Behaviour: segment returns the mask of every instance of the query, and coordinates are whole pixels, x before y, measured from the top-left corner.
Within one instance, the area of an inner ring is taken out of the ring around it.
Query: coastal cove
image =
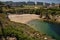
[[[22,0],[15,0],[17,1],[13,0],[8,1],[10,0],[3,0],[5,1],[0,0],[0,40],[60,40],[60,1],[58,0],[24,0],[26,1]]]
[[[28,24],[33,28],[38,31],[46,35],[52,36],[50,37],[57,39],[55,40],[60,40],[60,24],[53,23],[40,21],[41,20],[33,20],[27,23]]]
[[[42,21],[39,17],[39,15],[31,14],[20,14],[22,15],[14,14],[10,14],[9,16],[8,14],[8,19],[9,17],[10,21],[12,21],[25,24],[29,25],[29,26],[37,31],[38,31],[43,34],[46,35],[50,36],[55,39],[58,40],[60,40],[60,24],[50,22],[46,21],[45,22],[42,18]]]

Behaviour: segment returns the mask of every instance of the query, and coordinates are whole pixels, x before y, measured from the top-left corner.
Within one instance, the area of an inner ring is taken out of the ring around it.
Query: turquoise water
[[[48,35],[57,40],[60,40],[60,24],[52,23],[47,22],[43,22],[39,20],[33,20],[27,23],[29,24],[29,25],[36,30],[44,34]]]

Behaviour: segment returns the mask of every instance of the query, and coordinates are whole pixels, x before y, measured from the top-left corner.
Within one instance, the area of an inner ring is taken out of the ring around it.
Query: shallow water
[[[40,32],[49,36],[52,36],[50,37],[57,39],[55,40],[60,40],[60,24],[52,23],[47,22],[43,22],[39,20],[31,20],[33,21],[29,21],[28,23],[31,27]]]

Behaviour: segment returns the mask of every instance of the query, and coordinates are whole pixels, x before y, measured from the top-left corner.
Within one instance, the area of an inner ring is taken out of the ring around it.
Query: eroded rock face
[[[7,37],[7,40],[17,40],[16,37]]]
[[[55,18],[57,22],[60,22],[60,16],[56,16]]]
[[[8,37],[10,36],[6,37],[8,38],[0,37],[0,40],[17,40],[17,38],[15,37]]]

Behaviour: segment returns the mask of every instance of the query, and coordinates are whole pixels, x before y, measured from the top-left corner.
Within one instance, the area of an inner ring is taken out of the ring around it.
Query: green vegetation
[[[0,36],[3,36],[5,38],[8,36],[14,36],[18,39],[16,40],[42,40],[40,39],[45,40],[44,37],[48,37],[47,38],[51,39],[51,36],[50,38],[46,35],[42,34],[37,31],[36,31],[28,26],[28,25],[20,23],[17,23],[9,21],[8,17],[7,16],[7,15],[2,13],[1,15],[0,13]],[[38,35],[37,36],[37,34],[38,34]]]
[[[0,13],[5,13],[18,14],[35,14],[40,15],[40,19],[41,18],[44,16],[46,17],[42,19],[46,20],[44,19],[55,22],[56,20],[56,18],[53,18],[57,16],[59,17],[60,15],[60,8],[56,7],[52,8],[54,7],[50,8],[48,8],[36,6],[31,7],[33,6],[29,7],[28,5],[26,8],[26,5],[22,5],[18,7],[12,7],[8,5],[6,6],[4,8],[4,6],[0,8]]]
[[[8,5],[4,5],[4,3],[0,2],[0,13],[3,13],[1,12],[5,13],[9,13],[14,14],[12,13],[16,14],[14,13],[21,14],[37,14],[41,16],[42,18],[43,15],[47,16],[52,15],[52,16],[56,15],[60,15],[60,8],[56,7],[47,8],[35,5],[36,6],[32,5],[34,6],[29,5],[31,6],[27,5],[23,5],[14,7]],[[1,5],[2,5],[2,6],[1,7]]]
[[[48,38],[50,37],[44,34],[39,33],[41,32],[36,31],[28,26],[28,25],[20,23],[12,22],[9,20],[6,14],[8,13],[15,14],[35,14],[40,15],[40,17],[41,19],[43,15],[44,16],[46,17],[43,19],[47,19],[49,21],[50,20],[54,22],[56,20],[53,18],[57,15],[59,15],[60,17],[60,8],[46,8],[42,7],[44,8],[37,6],[32,6],[34,7],[30,6],[31,7],[27,6],[27,7],[23,5],[22,5],[18,7],[12,7],[8,5],[4,6],[2,2],[0,2],[0,36],[2,36],[6,39],[7,36],[14,36],[18,39],[16,40],[45,40],[44,37],[47,37],[48,39],[46,40],[53,39],[51,38],[52,37]],[[52,18],[49,17],[50,15],[53,16]],[[2,6],[1,7],[1,5],[2,5]],[[36,7],[38,8],[35,8]],[[38,35],[37,36],[37,34],[38,34]]]
[[[30,27],[24,24],[21,24],[13,22],[8,21],[5,15],[4,14],[0,14],[0,35],[4,36],[5,37],[13,35],[12,34],[17,37],[17,40],[33,40],[33,38],[32,37],[28,37],[28,36],[25,32],[25,28],[27,27],[28,28]],[[32,30],[31,29],[31,31],[32,31]]]
[[[44,37],[47,36],[48,37],[47,35],[43,34],[40,33],[29,27],[28,25],[20,23],[11,22],[8,18],[6,14],[8,13],[15,14],[35,14],[40,15],[40,18],[42,18],[42,16],[45,16],[44,20],[45,19],[50,20],[54,22],[55,20],[54,16],[55,17],[57,15],[59,15],[60,17],[60,8],[48,8],[42,7],[44,8],[40,7],[36,6],[38,7],[36,9],[35,6],[31,7],[27,6],[27,7],[23,5],[22,5],[18,7],[12,7],[8,5],[4,6],[2,2],[0,2],[0,36],[2,36],[6,38],[8,36],[14,36],[18,39],[16,40],[45,40]],[[52,18],[49,17],[51,14]],[[2,5],[2,6],[1,7],[1,5]],[[38,35],[37,36],[37,34],[38,34]],[[49,38],[49,39],[50,39],[51,38]]]

